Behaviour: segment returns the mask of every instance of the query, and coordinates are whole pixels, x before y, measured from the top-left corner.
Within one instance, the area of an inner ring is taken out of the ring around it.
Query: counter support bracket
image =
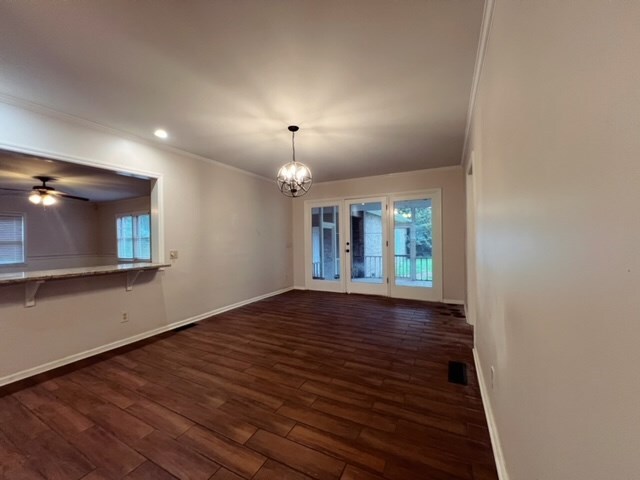
[[[24,307],[34,307],[36,304],[36,297],[40,287],[44,283],[51,280],[56,280],[126,273],[125,291],[132,291],[134,285],[142,271],[149,271],[156,272],[172,265],[169,264],[155,263],[147,262],[142,262],[133,264],[122,264],[82,267],[37,271],[25,271],[5,273],[0,273],[0,287],[7,285],[24,284],[25,294]]]
[[[127,273],[126,286],[126,291],[132,291],[133,287],[134,284],[141,272],[141,270],[137,270],[133,271],[128,271]]]
[[[44,282],[44,280],[39,280],[35,281],[30,281],[25,284],[25,307],[32,307],[36,305],[36,301],[35,300],[37,292],[39,288]]]

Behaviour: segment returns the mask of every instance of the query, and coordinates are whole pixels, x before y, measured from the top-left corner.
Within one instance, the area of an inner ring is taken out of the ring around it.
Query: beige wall
[[[69,200],[63,200],[50,207],[35,205],[28,201],[27,196],[4,196],[0,197],[0,212],[23,213],[25,221],[25,245],[26,265],[0,266],[0,272],[18,271],[94,265],[99,263],[97,207],[94,203]]]
[[[17,148],[65,159],[91,160],[108,167],[156,172],[163,177],[165,249],[178,249],[180,258],[164,272],[142,274],[131,292],[126,293],[124,275],[47,282],[39,289],[36,307],[24,308],[24,286],[0,286],[0,383],[9,381],[13,374],[196,316],[248,299],[292,286],[291,201],[280,194],[273,182],[189,156],[161,149],[110,133],[5,104],[0,104],[0,146]],[[123,310],[129,313],[129,323],[120,324]]]
[[[640,478],[640,410],[640,212],[640,1],[522,2],[498,0],[496,6],[473,122],[474,175],[477,201],[477,307],[476,344],[510,479],[515,480],[628,480]],[[492,365],[496,372],[493,390],[487,378]]]
[[[448,300],[463,301],[465,293],[465,264],[464,260],[465,236],[465,209],[464,176],[461,167],[449,167],[386,175],[315,184],[304,198],[294,199],[293,210],[294,284],[299,287],[305,287],[304,252],[304,201],[348,197],[366,196],[379,194],[407,192],[435,188],[442,188],[443,298]]]

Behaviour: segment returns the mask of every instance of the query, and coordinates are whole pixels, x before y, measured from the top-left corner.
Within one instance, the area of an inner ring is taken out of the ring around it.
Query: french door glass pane
[[[384,275],[383,260],[383,211],[381,202],[364,203],[352,204],[350,210],[351,248],[351,281],[382,284]]]
[[[311,209],[312,249],[312,278],[316,280],[340,280],[340,255],[339,206],[328,206],[326,207],[316,207]]]
[[[417,199],[411,200],[395,201],[393,210],[394,224],[394,249],[395,285],[402,286],[431,288],[433,284],[432,235],[432,204],[431,199]]]

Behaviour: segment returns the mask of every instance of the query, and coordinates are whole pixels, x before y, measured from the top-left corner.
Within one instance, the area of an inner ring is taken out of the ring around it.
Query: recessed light
[[[164,139],[168,138],[168,134],[166,130],[162,129],[157,129],[154,131],[154,135],[159,138]]]

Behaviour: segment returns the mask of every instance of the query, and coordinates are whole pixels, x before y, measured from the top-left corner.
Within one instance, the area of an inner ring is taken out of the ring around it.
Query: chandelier
[[[287,128],[292,134],[292,145],[293,157],[292,161],[284,165],[279,169],[276,180],[278,186],[282,194],[289,197],[299,197],[305,195],[309,190],[312,184],[312,177],[310,169],[305,165],[295,160],[295,133],[299,130],[298,126],[292,125]]]

